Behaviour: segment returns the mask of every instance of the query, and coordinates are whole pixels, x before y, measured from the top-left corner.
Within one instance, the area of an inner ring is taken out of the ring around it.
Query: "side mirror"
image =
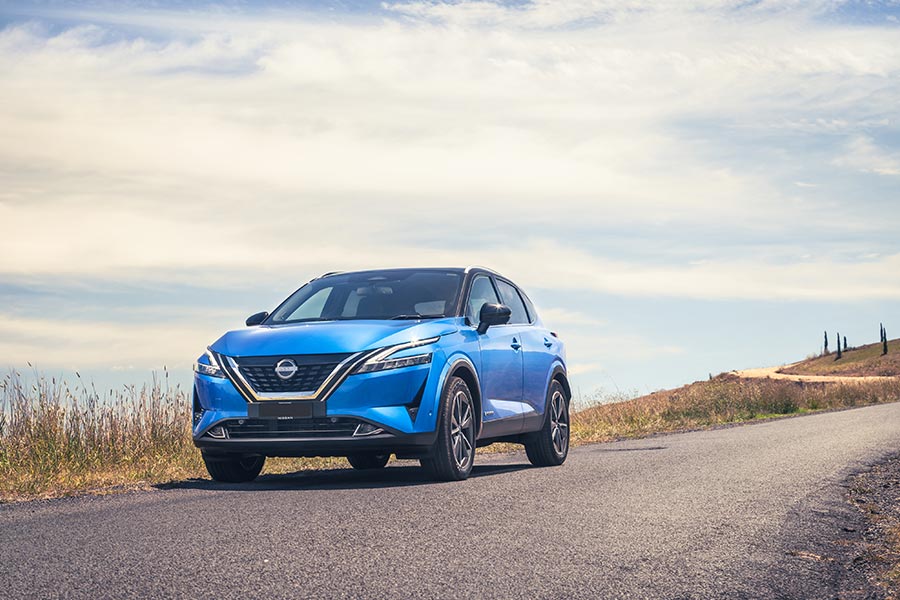
[[[261,324],[269,315],[269,313],[264,311],[254,314],[247,318],[245,322],[247,326],[255,326]]]
[[[506,324],[509,320],[511,316],[511,309],[507,306],[502,304],[484,303],[480,310],[480,321],[477,328],[478,334],[484,334],[490,326]]]

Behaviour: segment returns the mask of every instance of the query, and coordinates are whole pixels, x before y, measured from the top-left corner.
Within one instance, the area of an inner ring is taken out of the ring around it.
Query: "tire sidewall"
[[[553,442],[550,420],[551,412],[553,409],[553,398],[554,392],[558,391],[562,397],[562,402],[566,412],[566,448],[564,452],[560,453],[556,451],[556,447],[553,447],[553,452],[560,461],[564,460],[569,453],[569,446],[571,442],[571,421],[569,418],[569,399],[566,395],[566,391],[560,382],[555,379],[550,385],[550,389],[547,392],[547,419],[544,426],[550,439],[551,447]]]
[[[549,441],[552,451],[560,462],[564,461],[567,456],[570,446],[570,441],[571,427],[569,411],[569,400],[566,394],[565,389],[559,381],[554,379],[549,386],[546,400],[545,419],[542,435],[546,435]],[[565,451],[562,453],[557,452],[552,441],[552,427],[551,423],[552,405],[553,396],[557,390],[561,394],[565,411],[567,428],[566,429],[566,442]]]
[[[474,449],[477,432],[475,426],[477,422],[475,403],[470,389],[464,380],[454,376],[448,382],[442,395],[439,423],[439,433],[435,451],[435,459],[444,462],[453,472],[453,479],[466,479],[472,472],[475,456]],[[452,448],[452,443],[450,435],[453,399],[459,391],[463,391],[468,399],[473,421],[471,442],[473,447],[472,455],[465,469],[457,467]]]

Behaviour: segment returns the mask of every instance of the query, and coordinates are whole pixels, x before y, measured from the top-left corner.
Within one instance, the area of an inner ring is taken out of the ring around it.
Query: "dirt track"
[[[895,377],[879,376],[850,376],[822,375],[799,375],[780,373],[777,371],[795,366],[791,365],[732,371],[736,375],[743,378],[749,378],[753,379],[764,378],[809,382],[838,383],[856,383],[878,381],[888,381],[896,379]]]

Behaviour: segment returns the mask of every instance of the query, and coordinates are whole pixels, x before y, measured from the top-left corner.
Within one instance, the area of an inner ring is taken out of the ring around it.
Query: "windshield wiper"
[[[292,320],[280,321],[276,321],[272,323],[276,324],[288,324],[312,322],[339,320],[334,317],[310,317],[308,318],[304,318]]]
[[[419,319],[437,318],[441,318],[445,315],[440,314],[436,315],[432,314],[420,315],[422,314],[402,314],[392,317],[391,316],[391,320],[399,320],[404,319],[408,320]]]

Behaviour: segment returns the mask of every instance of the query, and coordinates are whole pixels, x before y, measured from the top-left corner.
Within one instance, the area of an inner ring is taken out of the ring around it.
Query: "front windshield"
[[[310,321],[372,319],[376,320],[399,319],[438,318],[454,314],[462,280],[462,274],[458,272],[435,270],[394,270],[339,274],[314,280],[296,292],[268,317],[267,324],[277,324]]]

